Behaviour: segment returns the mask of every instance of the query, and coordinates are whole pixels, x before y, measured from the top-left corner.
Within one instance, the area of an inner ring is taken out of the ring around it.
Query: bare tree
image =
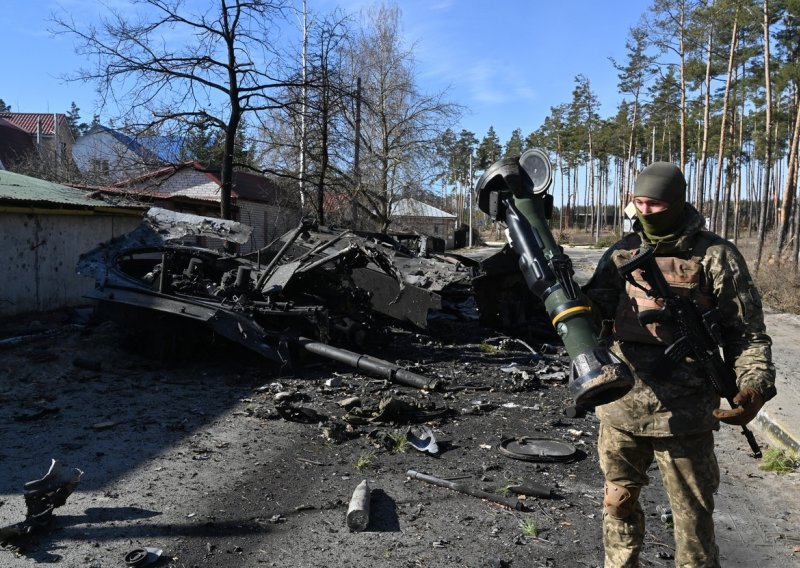
[[[270,172],[286,179],[287,183],[297,183],[304,210],[313,211],[320,223],[325,223],[327,214],[325,204],[329,197],[342,194],[348,185],[353,185],[352,165],[353,133],[344,116],[345,108],[354,96],[353,87],[344,73],[343,56],[349,49],[348,39],[352,34],[352,17],[337,9],[327,14],[303,13],[303,42],[299,56],[303,61],[301,87],[292,85],[282,90],[280,98],[286,102],[286,107],[274,110],[262,117],[260,134],[266,146]]]
[[[208,0],[205,7],[194,9],[181,0],[138,0],[140,17],[135,18],[109,8],[107,16],[98,27],[76,23],[72,18],[54,16],[56,31],[78,37],[78,52],[95,60],[95,67],[78,71],[70,79],[96,82],[105,103],[114,102],[125,124],[142,128],[175,129],[184,132],[187,128],[212,126],[224,130],[224,150],[221,168],[221,218],[231,219],[231,195],[237,131],[245,114],[272,109],[282,104],[272,93],[287,84],[272,33],[274,24],[283,17],[284,0]]]
[[[404,191],[422,186],[433,180],[437,173],[433,167],[436,144],[441,135],[457,118],[460,108],[445,100],[443,94],[428,95],[419,91],[414,68],[413,50],[404,47],[400,35],[400,10],[396,7],[381,6],[368,12],[367,24],[358,38],[350,57],[349,66],[352,84],[361,77],[363,88],[363,102],[361,116],[360,141],[361,152],[360,165],[361,192],[353,197],[354,203],[385,232],[391,221],[391,207]],[[355,109],[351,109],[348,116],[351,124],[355,124]]]

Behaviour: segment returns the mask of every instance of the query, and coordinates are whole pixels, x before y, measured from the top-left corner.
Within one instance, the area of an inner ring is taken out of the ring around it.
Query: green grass
[[[363,470],[369,468],[374,464],[375,458],[375,453],[371,452],[360,454],[355,464],[355,468],[359,470]]]
[[[399,432],[395,432],[388,435],[392,442],[392,452],[397,453],[406,453],[410,445],[410,444],[405,435],[405,434]]]
[[[529,518],[525,519],[519,521],[519,527],[523,535],[529,537],[538,537],[539,531],[535,521]]]
[[[484,341],[484,342],[481,343],[479,347],[481,352],[489,354],[493,354],[498,352],[501,351],[498,347],[492,345]]]
[[[779,474],[791,473],[797,469],[799,464],[797,457],[783,449],[775,448],[768,448],[764,453],[763,457],[759,465],[759,469],[766,471],[773,471]]]
[[[509,489],[512,485],[516,485],[519,483],[516,481],[509,480],[502,486],[499,487],[494,491],[498,494],[507,497],[513,492]]]

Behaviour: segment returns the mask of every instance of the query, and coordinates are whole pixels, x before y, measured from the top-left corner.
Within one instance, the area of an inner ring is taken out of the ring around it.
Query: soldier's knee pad
[[[628,488],[606,480],[604,488],[604,498],[603,502],[605,510],[610,516],[619,519],[625,519],[633,513],[641,489],[637,487]]]

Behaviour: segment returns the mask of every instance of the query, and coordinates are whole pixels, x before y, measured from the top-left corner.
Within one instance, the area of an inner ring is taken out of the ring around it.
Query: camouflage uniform
[[[618,272],[612,258],[621,250],[634,250],[644,243],[653,246],[660,267],[672,266],[671,287],[679,294],[695,296],[701,305],[707,300],[720,309],[725,360],[734,365],[739,388],[752,387],[767,401],[775,395],[770,337],[766,336],[760,297],[752,282],[745,261],[734,245],[704,230],[704,218],[688,203],[685,207],[686,226],[677,240],[648,243],[637,221],[634,233],[625,236],[605,253],[584,291],[590,299],[603,337],[611,341],[611,350],[629,365],[635,376],[635,387],[623,398],[595,409],[602,423],[598,447],[601,468],[607,481],[606,490],[622,491],[620,499],[626,501],[620,514],[606,506],[603,523],[606,567],[637,567],[644,534],[644,516],[637,500],[640,488],[648,484],[647,470],[655,457],[671,502],[676,540],[676,567],[719,567],[712,516],[714,495],[719,483],[719,469],[714,455],[712,430],[720,427],[711,412],[719,406],[719,398],[695,362],[689,358],[675,368],[664,364],[663,350],[671,341],[669,323],[637,337],[630,323],[645,300],[632,298],[634,294]]]

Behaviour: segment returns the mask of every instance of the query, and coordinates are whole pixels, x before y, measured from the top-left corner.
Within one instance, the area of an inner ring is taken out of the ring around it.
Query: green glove
[[[737,407],[732,409],[717,409],[713,411],[714,417],[719,420],[728,424],[742,426],[747,424],[754,419],[757,414],[764,404],[763,397],[756,390],[751,387],[745,387],[734,397],[733,401]]]

